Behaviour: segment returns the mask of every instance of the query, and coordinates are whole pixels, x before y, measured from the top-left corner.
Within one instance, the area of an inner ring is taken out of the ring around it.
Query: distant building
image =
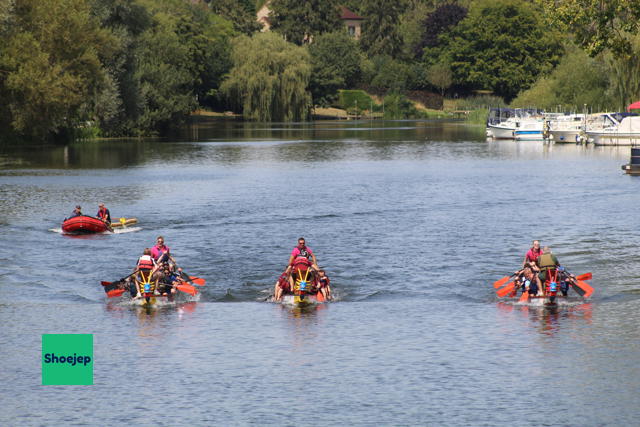
[[[270,1],[267,1],[257,12],[257,20],[262,26],[261,32],[266,32],[270,30],[271,25],[269,21],[269,17],[271,10],[269,9]]]
[[[359,16],[345,7],[340,5],[341,11],[341,15],[340,17],[344,24],[350,36],[354,37],[355,39],[359,40],[361,36],[361,30],[363,18]]]
[[[350,35],[356,39],[360,39],[361,35],[363,18],[343,6],[340,6],[340,18],[343,22],[345,27]],[[257,12],[257,20],[262,26],[262,33],[270,30],[271,25],[269,18],[271,11],[269,7],[271,2],[267,1]]]

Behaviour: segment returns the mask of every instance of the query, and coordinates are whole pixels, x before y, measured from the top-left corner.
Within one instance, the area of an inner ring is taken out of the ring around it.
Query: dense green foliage
[[[318,36],[314,42],[309,47],[312,69],[310,87],[314,105],[328,105],[335,99],[338,89],[346,87],[354,87],[360,79],[361,71],[361,64],[363,60],[359,47],[355,40],[344,31],[329,33]]]
[[[0,79],[3,102],[0,106],[3,128],[34,138],[40,139],[61,133],[93,118],[102,91],[108,88],[110,82],[102,65],[103,58],[109,56],[115,47],[115,41],[109,32],[101,29],[92,16],[86,2],[82,0],[62,0],[52,3],[33,0],[24,0],[17,5],[8,18],[6,36],[0,50]]]
[[[581,46],[591,55],[595,55],[609,49],[617,56],[630,56],[632,44],[630,38],[637,33],[640,28],[640,0],[537,0],[546,7],[547,15],[553,24],[561,26],[563,30],[573,33],[577,43]]]
[[[314,42],[314,38],[324,33],[333,31],[339,28],[341,24],[338,4],[338,0],[273,0],[270,7],[272,11],[271,15],[272,29],[284,35],[287,41],[299,44]]]
[[[513,99],[520,91],[529,88],[541,74],[549,71],[558,62],[562,52],[559,36],[553,32],[544,31],[539,19],[539,12],[527,3],[517,0],[479,0],[471,4],[468,16],[448,34],[440,39],[446,43],[444,56],[449,58],[455,81],[474,89],[488,89],[508,100]]]
[[[250,2],[239,0],[216,0],[211,2],[211,9],[216,13],[232,22],[235,30],[241,33],[248,34],[261,30],[261,26],[256,20],[256,10],[255,5]]]
[[[307,118],[311,104],[311,100],[307,88],[309,82],[311,70],[309,54],[306,48],[297,46],[284,40],[277,33],[258,33],[251,37],[241,36],[234,40],[232,57],[233,67],[223,85],[222,90],[247,119],[263,121],[297,121]]]
[[[340,90],[337,105],[341,108],[347,110],[369,110],[377,104],[373,100],[365,91],[361,90]]]
[[[565,109],[582,113],[585,104],[598,110],[614,108],[611,97],[603,96],[609,90],[608,73],[608,67],[603,60],[590,58],[585,52],[574,48],[566,55],[552,73],[536,82],[534,86],[528,90],[523,92],[511,104],[516,107],[529,107],[533,105],[539,108],[556,109],[557,105],[562,105]]]
[[[363,48],[370,56],[381,55],[388,55],[395,58],[402,50],[403,42],[399,28],[399,19],[405,5],[404,0],[367,0],[362,7],[362,13],[365,20],[363,24],[363,32],[361,40]]]

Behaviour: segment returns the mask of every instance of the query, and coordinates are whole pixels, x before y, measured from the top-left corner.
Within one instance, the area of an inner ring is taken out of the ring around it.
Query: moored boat
[[[632,146],[636,146],[640,145],[640,116],[628,116],[623,118],[620,122],[604,128],[600,130],[588,130],[587,133],[590,139],[596,145]]]
[[[110,230],[105,222],[97,218],[83,215],[79,215],[64,220],[62,224],[62,231],[65,233],[79,234],[100,233]]]

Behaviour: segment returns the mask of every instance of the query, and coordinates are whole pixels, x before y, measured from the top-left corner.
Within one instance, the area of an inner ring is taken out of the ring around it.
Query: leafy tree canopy
[[[455,82],[474,89],[492,90],[496,94],[508,100],[513,99],[520,91],[529,87],[541,73],[548,71],[559,61],[562,50],[558,34],[544,27],[539,17],[541,13],[531,5],[520,0],[479,0],[471,4],[468,16],[447,34],[443,35],[441,39],[446,46],[442,59],[450,60]]]
[[[272,24],[271,28],[285,36],[286,40],[299,45],[312,42],[314,38],[325,32],[330,32],[340,28],[341,24],[338,0],[308,0],[304,1],[296,0],[273,0],[270,7],[272,11],[270,17]]]
[[[541,78],[529,89],[520,93],[512,103],[513,107],[529,107],[534,105],[540,108],[553,109],[560,105],[581,113],[585,104],[589,107],[597,109],[612,109],[617,108],[610,94],[608,74],[610,69],[602,57],[595,59],[590,57],[584,52],[576,47],[568,47],[569,52],[549,75]]]
[[[404,0],[369,0],[362,6],[362,14],[365,19],[363,23],[361,42],[363,48],[370,56],[381,55],[387,55],[395,57],[401,52],[403,44],[402,37],[398,27],[400,16],[406,5]]]
[[[0,47],[0,64],[3,101],[0,107],[2,116],[16,132],[38,139],[44,139],[53,134],[59,134],[83,121],[92,120],[96,105],[96,97],[105,83],[105,75],[101,60],[112,52],[113,40],[109,33],[101,28],[91,15],[87,3],[82,0],[62,0],[51,3],[33,0],[22,0],[11,12],[8,35]]]
[[[233,23],[234,29],[240,33],[249,34],[260,30],[261,26],[257,21],[255,8],[250,2],[239,0],[217,0],[211,2],[210,5],[211,9],[217,14],[226,18]]]
[[[562,29],[575,35],[577,43],[593,56],[607,49],[611,49],[616,56],[629,56],[631,52],[631,36],[638,33],[640,26],[640,0],[538,0],[545,8],[545,14],[555,25],[560,25]]]
[[[252,37],[240,36],[234,40],[232,56],[233,66],[221,88],[233,104],[241,109],[245,118],[260,121],[295,121],[307,118],[312,99],[307,90],[311,73],[310,58],[307,49],[287,42],[277,33],[256,33]]]
[[[334,99],[338,89],[351,88],[358,82],[361,72],[362,54],[356,41],[342,30],[331,33],[328,33],[318,36],[313,44],[309,45],[312,69],[310,87],[315,105],[320,105],[328,104]]]

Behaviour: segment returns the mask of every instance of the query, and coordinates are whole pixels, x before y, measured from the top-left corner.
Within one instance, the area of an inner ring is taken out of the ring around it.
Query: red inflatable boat
[[[80,234],[81,233],[87,234],[88,233],[99,233],[107,231],[108,229],[107,225],[101,220],[97,218],[88,216],[80,215],[65,220],[62,224],[62,228],[63,232],[68,233]]]

